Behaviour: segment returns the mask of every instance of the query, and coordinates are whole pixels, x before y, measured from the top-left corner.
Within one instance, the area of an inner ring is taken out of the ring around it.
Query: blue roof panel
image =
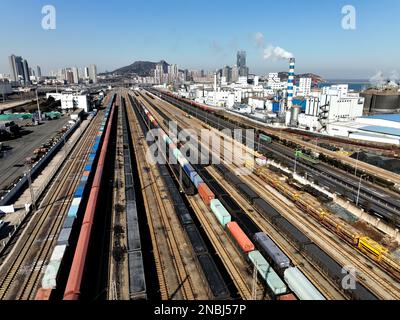
[[[379,126],[365,126],[359,129],[363,130],[378,133],[391,135],[400,136],[400,129],[387,127]]]
[[[400,122],[400,114],[376,114],[378,115],[374,115],[362,117],[363,118],[375,119],[386,120],[391,121]]]

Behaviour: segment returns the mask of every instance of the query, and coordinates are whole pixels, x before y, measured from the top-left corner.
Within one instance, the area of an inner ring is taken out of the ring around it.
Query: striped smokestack
[[[295,62],[295,58],[290,58],[289,61],[289,71],[287,89],[287,107],[289,110],[292,106],[293,94],[294,78]]]

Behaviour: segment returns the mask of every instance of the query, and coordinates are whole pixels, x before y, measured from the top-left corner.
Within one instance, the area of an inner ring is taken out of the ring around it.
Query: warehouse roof
[[[374,119],[385,120],[397,122],[400,122],[400,114],[376,114],[378,115],[374,115],[362,117],[363,118]]]
[[[359,129],[371,132],[379,133],[383,134],[387,134],[391,135],[400,136],[400,129],[396,128],[387,127],[381,126],[376,126],[370,125],[372,126],[365,126]]]

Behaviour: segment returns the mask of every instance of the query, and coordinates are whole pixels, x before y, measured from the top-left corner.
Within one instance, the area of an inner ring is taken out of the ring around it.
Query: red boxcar
[[[227,224],[227,227],[228,231],[235,240],[243,252],[247,253],[255,250],[255,249],[254,245],[240,227],[236,222],[231,222]]]
[[[215,197],[215,195],[213,193],[205,183],[200,183],[198,187],[198,191],[200,196],[205,204],[208,206],[210,205],[211,199],[212,201]]]

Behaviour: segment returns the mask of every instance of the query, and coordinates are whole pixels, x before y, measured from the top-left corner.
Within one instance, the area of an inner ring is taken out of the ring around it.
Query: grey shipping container
[[[65,229],[72,228],[75,220],[75,217],[67,217],[64,221],[63,227],[61,228]]]
[[[282,269],[290,266],[290,260],[275,243],[273,240],[264,233],[260,232],[255,234],[255,240],[259,245],[264,252],[269,256],[276,265]]]
[[[62,229],[59,236],[57,243],[57,245],[64,245],[68,246],[69,245],[69,241],[72,229],[70,228],[65,228],[67,229]]]

